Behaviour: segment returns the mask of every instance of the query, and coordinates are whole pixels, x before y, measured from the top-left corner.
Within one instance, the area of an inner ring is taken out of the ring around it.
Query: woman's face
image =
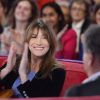
[[[42,12],[42,18],[49,24],[54,28],[56,26],[57,26],[59,18],[59,17],[55,10],[52,8],[48,6],[49,7],[45,7]]]
[[[84,19],[85,19],[85,5],[83,4],[73,3],[71,9],[71,16],[73,21],[78,22]]]
[[[21,3],[20,1],[16,7],[15,12],[15,19],[19,21],[23,21],[21,22],[25,21],[28,21],[31,16],[31,6],[29,2],[27,1],[21,1]]]
[[[96,23],[100,25],[100,8],[96,13],[95,17],[96,21]]]
[[[33,30],[33,33],[31,38],[29,42],[29,48],[32,54],[37,57],[43,57],[49,50],[50,46],[48,42],[46,37],[41,29],[37,30],[37,28]]]

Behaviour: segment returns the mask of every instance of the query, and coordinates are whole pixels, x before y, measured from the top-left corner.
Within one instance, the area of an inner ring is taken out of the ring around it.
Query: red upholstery
[[[82,81],[86,78],[87,78],[87,76],[83,68],[83,63],[78,61],[64,60],[60,60],[61,63],[65,66],[66,72],[66,76],[65,80],[61,94],[61,96],[64,96],[65,91],[70,87],[74,85],[81,84]]]
[[[49,2],[54,2],[56,0],[38,0],[38,5],[39,9],[41,9],[43,5]]]
[[[5,62],[6,62],[7,58],[7,56],[0,56],[0,69]]]

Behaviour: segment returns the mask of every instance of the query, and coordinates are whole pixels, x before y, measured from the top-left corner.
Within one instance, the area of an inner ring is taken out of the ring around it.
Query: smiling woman
[[[55,36],[50,27],[44,23],[41,19],[39,19],[31,23],[26,32],[27,32],[26,42],[24,48],[24,50],[18,73],[16,73],[13,71],[13,67],[15,63],[13,60],[14,55],[15,57],[16,50],[15,46],[12,44],[8,58],[7,66],[1,71],[1,76],[0,78],[2,79],[0,82],[7,88],[12,88],[14,92],[14,96],[17,97],[26,97],[24,98],[31,97],[55,97],[59,96],[64,82],[65,76],[65,71],[57,62],[54,56],[56,46],[55,43]],[[9,79],[10,81],[10,82],[8,81]],[[19,77],[18,75],[19,72]],[[13,74],[13,79],[12,77]]]
[[[49,44],[44,33],[43,35],[43,31],[40,29],[36,29],[38,28],[34,29],[32,37],[30,40],[29,44],[29,48],[34,56],[40,57],[46,54],[48,51],[50,47],[49,48]]]

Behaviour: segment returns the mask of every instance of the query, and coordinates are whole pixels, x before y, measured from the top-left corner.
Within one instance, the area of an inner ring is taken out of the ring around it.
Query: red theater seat
[[[38,5],[39,9],[41,9],[43,5],[50,2],[54,2],[56,0],[38,0]]]
[[[86,78],[87,78],[87,76],[83,68],[83,63],[81,61],[67,60],[61,59],[63,60],[59,60],[61,64],[63,64],[65,66],[66,72],[66,76],[62,91],[61,92],[61,96],[64,96],[65,91],[70,87],[74,85],[81,84],[82,81]]]

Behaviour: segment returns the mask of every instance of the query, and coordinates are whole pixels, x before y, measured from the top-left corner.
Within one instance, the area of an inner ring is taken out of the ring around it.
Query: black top
[[[100,76],[97,80],[83,84],[82,84],[78,86],[73,87],[66,92],[65,96],[72,96],[70,97],[75,96],[93,96],[100,95]]]
[[[57,68],[53,70],[50,75],[51,77],[48,76],[47,78],[42,78],[42,79],[35,77],[31,80],[33,81],[29,81],[29,80],[23,84],[21,84],[21,85],[17,87],[20,92],[23,96],[24,97],[54,97],[59,96],[64,82],[65,76],[65,70],[61,68]],[[11,88],[13,84],[18,76],[18,74],[16,74],[16,73],[12,71],[12,72],[9,73],[5,78],[0,81],[1,84],[2,82],[2,86],[5,86],[5,88]],[[38,76],[39,73],[38,72],[36,76]]]

